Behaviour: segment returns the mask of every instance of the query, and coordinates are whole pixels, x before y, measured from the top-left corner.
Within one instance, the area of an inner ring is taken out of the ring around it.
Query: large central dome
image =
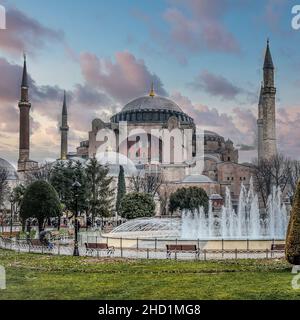
[[[137,98],[126,104],[122,110],[122,112],[133,111],[152,110],[168,110],[178,112],[183,112],[179,106],[174,102],[164,97],[158,96],[146,96],[138,98]]]
[[[125,105],[122,110],[111,118],[111,123],[117,123],[120,121],[126,121],[132,123],[140,124],[163,123],[167,123],[170,117],[176,117],[180,123],[186,125],[193,126],[193,119],[183,112],[181,108],[174,102],[164,97],[158,96],[153,93],[148,96],[140,97],[133,100]]]

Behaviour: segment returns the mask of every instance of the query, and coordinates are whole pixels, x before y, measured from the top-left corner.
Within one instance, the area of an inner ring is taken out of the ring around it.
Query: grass
[[[0,265],[5,266],[7,275],[7,290],[0,290],[0,300],[23,299],[300,299],[300,290],[296,290],[291,287],[292,274],[290,265],[283,260],[239,260],[184,262],[186,261],[153,260],[97,259],[80,257],[76,258],[68,256],[52,256],[33,254],[21,254],[0,249]]]

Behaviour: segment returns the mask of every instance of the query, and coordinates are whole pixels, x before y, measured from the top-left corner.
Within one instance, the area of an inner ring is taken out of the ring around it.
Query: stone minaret
[[[23,73],[21,87],[21,98],[18,105],[19,107],[20,113],[19,140],[19,154],[18,167],[18,171],[24,171],[29,168],[28,164],[30,163],[30,120],[29,115],[31,104],[29,101],[28,90],[28,81],[27,72],[26,57],[24,54],[24,60]]]
[[[263,159],[263,85],[261,85],[259,100],[258,107],[258,111],[257,130],[258,148],[258,158],[259,160]]]
[[[263,69],[263,79],[262,102],[262,124],[263,148],[261,156],[264,158],[268,159],[277,154],[276,137],[276,118],[275,101],[276,89],[274,83],[274,67],[269,46],[269,41],[268,39],[267,44]]]
[[[68,133],[69,129],[68,122],[67,108],[66,101],[66,93],[64,90],[64,96],[62,112],[62,120],[60,129],[61,133],[61,154],[60,158],[61,160],[65,160],[67,159],[68,147]]]

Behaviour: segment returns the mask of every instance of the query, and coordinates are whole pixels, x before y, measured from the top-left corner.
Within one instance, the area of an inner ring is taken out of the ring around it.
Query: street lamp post
[[[72,186],[74,188],[75,194],[74,192],[75,198],[75,202],[76,200],[75,206],[76,204],[75,213],[75,232],[74,247],[73,256],[79,256],[78,239],[78,219],[77,221],[78,213],[78,192],[81,185],[78,181],[75,181]]]
[[[10,203],[11,205],[10,220],[10,239],[12,236],[13,220],[13,213],[14,197],[12,193],[9,198]]]

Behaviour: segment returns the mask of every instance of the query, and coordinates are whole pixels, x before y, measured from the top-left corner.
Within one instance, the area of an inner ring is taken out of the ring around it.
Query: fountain
[[[285,204],[281,202],[282,196],[280,188],[273,187],[272,193],[268,198],[267,207],[264,214],[259,211],[259,203],[257,194],[254,193],[253,181],[251,177],[249,191],[242,183],[239,199],[238,208],[237,212],[233,209],[232,204],[230,190],[226,187],[225,198],[225,202],[219,214],[213,213],[211,203],[207,213],[201,208],[192,212],[187,210],[182,212],[182,219],[181,238],[184,239],[199,239],[284,239],[288,222],[288,216]]]
[[[254,191],[253,181],[251,177],[248,191],[242,183],[237,210],[233,208],[230,189],[226,187],[224,205],[218,212],[213,210],[211,201],[207,212],[201,207],[195,211],[183,210],[181,214],[181,218],[167,218],[163,217],[145,218],[140,218],[129,221],[117,227],[110,233],[106,236],[117,238],[150,238],[202,240],[239,240],[247,239],[251,240],[284,239],[289,218],[285,205],[282,201],[282,195],[279,188],[274,187],[271,194],[268,198],[266,210],[259,210],[259,202],[257,194]]]

